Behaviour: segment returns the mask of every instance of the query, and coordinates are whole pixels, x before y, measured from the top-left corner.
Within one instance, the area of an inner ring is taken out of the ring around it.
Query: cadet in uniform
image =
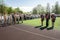
[[[13,13],[12,15],[12,21],[14,25],[15,23],[15,18]]]
[[[46,27],[50,26],[49,25],[50,15],[50,13],[47,13],[45,16],[46,20]]]
[[[41,14],[41,26],[43,26],[44,16],[45,15]]]
[[[44,26],[43,25],[44,18],[44,14],[42,14],[40,15],[41,21],[41,26],[34,27],[37,28]]]

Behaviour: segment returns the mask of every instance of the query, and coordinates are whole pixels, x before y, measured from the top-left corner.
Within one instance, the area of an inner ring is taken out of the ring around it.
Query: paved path
[[[16,24],[18,25],[14,25],[6,27],[0,27],[0,40],[60,40],[60,31],[58,30],[45,30],[47,29],[41,30],[38,28],[37,29],[31,26],[20,24]]]

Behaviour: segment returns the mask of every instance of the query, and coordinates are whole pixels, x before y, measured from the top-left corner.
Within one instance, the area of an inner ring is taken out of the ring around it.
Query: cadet
[[[54,27],[54,23],[56,19],[56,15],[54,13],[51,15],[52,23],[52,27]]]
[[[15,18],[13,13],[12,15],[12,21],[14,25],[15,23]]]
[[[44,16],[45,15],[41,14],[41,26],[43,26]]]
[[[41,26],[34,27],[37,28],[44,26],[43,25],[44,18],[44,14],[42,14],[40,15],[41,19]]]
[[[50,13],[48,13],[45,15],[46,21],[46,29],[49,25]]]

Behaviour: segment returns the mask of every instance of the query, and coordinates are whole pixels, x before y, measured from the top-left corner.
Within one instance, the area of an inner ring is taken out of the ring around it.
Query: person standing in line
[[[44,14],[41,14],[41,26],[43,26],[44,16]]]
[[[21,20],[22,22],[20,23],[23,23],[24,18],[22,13],[21,15]]]
[[[37,28],[44,26],[43,25],[44,18],[44,14],[42,14],[40,15],[41,21],[41,26],[34,27]]]
[[[50,14],[51,13],[47,13],[45,16],[46,20],[46,28],[49,26]]]
[[[24,17],[24,15],[20,13],[20,19],[21,23],[23,23]]]
[[[12,23],[15,24],[15,18],[13,13],[12,16]]]

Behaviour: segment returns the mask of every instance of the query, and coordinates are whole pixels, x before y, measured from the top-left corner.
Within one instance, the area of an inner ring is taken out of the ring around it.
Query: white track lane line
[[[16,27],[13,27],[9,26],[12,28],[22,31],[29,33],[40,36],[51,39],[56,40],[60,40],[60,39],[59,39],[52,37],[51,37],[44,35],[32,32],[26,30],[20,29]]]

